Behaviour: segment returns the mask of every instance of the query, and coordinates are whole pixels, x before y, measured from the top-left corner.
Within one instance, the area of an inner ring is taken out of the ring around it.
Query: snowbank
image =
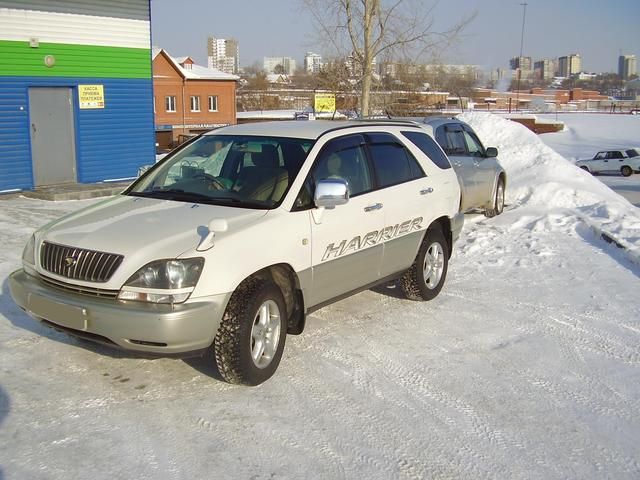
[[[604,233],[626,248],[636,260],[640,259],[640,216],[638,209],[608,187],[588,173],[578,168],[558,153],[543,143],[538,136],[523,126],[494,114],[473,112],[461,114],[459,118],[471,125],[486,146],[496,146],[499,150],[499,158],[507,173],[506,203],[512,208],[526,206],[535,208],[544,207],[550,211],[567,210],[597,232]],[[601,135],[607,134],[601,131]]]

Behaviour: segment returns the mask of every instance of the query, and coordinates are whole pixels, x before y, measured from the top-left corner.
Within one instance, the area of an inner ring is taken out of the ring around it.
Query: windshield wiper
[[[130,192],[130,195],[151,198],[158,198],[181,201],[192,201],[208,203],[212,201],[213,197],[204,194],[193,192],[188,192],[181,189],[165,189],[159,190],[137,192]]]

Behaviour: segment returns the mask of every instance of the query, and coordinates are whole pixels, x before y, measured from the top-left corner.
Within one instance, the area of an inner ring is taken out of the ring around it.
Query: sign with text
[[[104,89],[103,85],[78,85],[79,107],[81,109],[101,109],[105,107],[104,96]]]
[[[336,108],[336,101],[335,94],[325,93],[316,93],[314,96],[314,110],[316,113],[321,112],[334,112]]]

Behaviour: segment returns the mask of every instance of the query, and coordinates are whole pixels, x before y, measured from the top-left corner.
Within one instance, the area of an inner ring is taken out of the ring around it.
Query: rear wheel
[[[223,379],[230,383],[254,386],[264,382],[274,374],[280,362],[284,349],[287,325],[287,317],[285,303],[280,289],[273,283],[267,280],[256,278],[251,278],[244,281],[236,290],[229,301],[209,354],[214,360]]]
[[[440,227],[432,227],[427,232],[412,266],[407,271],[400,280],[400,286],[406,297],[412,300],[430,300],[436,297],[442,288],[446,277],[448,266],[448,246]]]
[[[622,167],[621,168],[621,174],[625,177],[626,177],[630,176],[633,172],[632,168],[626,165]]]
[[[486,217],[490,218],[499,215],[503,212],[504,206],[504,198],[505,194],[504,181],[500,179],[497,186],[492,208],[486,209],[484,213]]]

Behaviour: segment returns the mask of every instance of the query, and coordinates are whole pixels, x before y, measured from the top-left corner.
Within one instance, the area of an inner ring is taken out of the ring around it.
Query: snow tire
[[[496,187],[496,191],[494,196],[492,208],[486,209],[484,214],[487,218],[491,218],[502,213],[504,208],[504,198],[505,192],[504,185],[504,181],[500,178]]]
[[[275,372],[280,362],[283,352],[285,343],[287,326],[287,319],[285,303],[280,289],[272,282],[264,279],[251,277],[240,284],[231,297],[228,304],[212,345],[207,354],[207,358],[214,361],[222,378],[228,383],[252,386],[258,385],[269,379]],[[278,312],[279,322],[276,333],[277,343],[271,359],[263,367],[258,367],[252,355],[254,329],[261,310],[266,304],[271,305]]]
[[[399,283],[400,287],[407,298],[411,300],[422,301],[426,301],[431,300],[438,295],[445,281],[448,268],[448,245],[444,236],[440,228],[432,226],[427,231],[413,264],[400,279]],[[425,278],[426,263],[432,263],[431,269],[437,268],[440,272],[439,277],[435,283],[430,285],[427,278]],[[433,252],[437,252],[436,256]]]

